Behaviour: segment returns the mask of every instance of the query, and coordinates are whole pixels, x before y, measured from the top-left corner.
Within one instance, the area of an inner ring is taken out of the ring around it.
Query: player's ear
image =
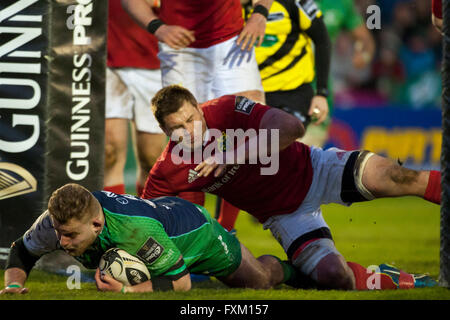
[[[93,218],[92,222],[92,226],[95,233],[98,235],[100,234],[103,228],[103,224],[101,220],[98,218]]]
[[[92,217],[91,224],[96,234],[100,234],[103,228],[104,222],[103,210],[100,204],[98,205],[97,214]]]

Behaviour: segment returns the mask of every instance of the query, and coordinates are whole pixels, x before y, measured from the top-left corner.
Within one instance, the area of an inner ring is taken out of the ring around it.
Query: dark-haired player
[[[320,205],[330,203],[338,203],[343,205],[385,197],[417,196],[438,204],[441,200],[440,171],[417,171],[404,168],[394,161],[367,151],[347,151],[336,149],[323,150],[295,141],[304,135],[304,127],[299,119],[279,109],[260,104],[243,97],[228,95],[199,105],[188,90],[179,86],[170,86],[160,90],[151,101],[155,116],[163,130],[172,139],[150,173],[144,191],[144,198],[153,198],[166,195],[175,196],[184,191],[200,191],[213,193],[256,217],[274,236],[280,243],[291,261],[304,274],[323,287],[345,289],[367,289],[360,277],[366,273],[358,271],[355,264],[348,264],[335,247],[330,230],[323,218]],[[231,144],[239,131],[242,137],[241,144]]]

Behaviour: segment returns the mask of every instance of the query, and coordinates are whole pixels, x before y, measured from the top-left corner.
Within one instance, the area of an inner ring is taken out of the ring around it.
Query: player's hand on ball
[[[239,36],[236,42],[241,48],[242,50],[246,50],[250,51],[257,40],[256,46],[260,46],[264,39],[266,24],[266,18],[260,14],[253,14],[248,20],[242,31]]]
[[[106,274],[102,274],[99,268],[97,268],[94,278],[96,282],[97,289],[100,291],[104,291],[121,292],[124,287],[124,285],[120,282],[116,280],[112,277]]]
[[[315,125],[318,125],[325,121],[329,112],[327,99],[323,96],[317,96],[314,96],[311,102],[310,108],[308,113]]]
[[[172,48],[177,50],[184,48],[188,46],[195,41],[194,31],[191,31],[180,26],[172,25],[163,25],[159,27],[155,33],[155,35],[158,39],[160,41],[166,44]]]

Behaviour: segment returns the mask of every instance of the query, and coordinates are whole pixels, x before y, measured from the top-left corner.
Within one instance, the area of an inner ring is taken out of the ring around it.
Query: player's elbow
[[[303,124],[300,119],[294,116],[290,115],[287,117],[285,122],[287,126],[283,127],[286,128],[286,135],[290,136],[291,139],[294,140],[298,139],[304,136],[305,133],[305,129]]]
[[[300,119],[282,110],[276,108],[272,108],[262,117],[260,128],[263,129],[268,129],[270,130],[275,129],[279,130],[280,149],[282,149],[301,137],[305,134],[305,129]]]

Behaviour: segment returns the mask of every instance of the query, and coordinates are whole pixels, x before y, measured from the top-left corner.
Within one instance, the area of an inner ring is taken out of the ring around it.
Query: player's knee
[[[293,260],[293,264],[304,274],[310,277],[319,287],[329,289],[353,289],[354,285],[353,284],[354,281],[352,272],[347,266],[345,259],[336,249],[332,240],[327,238],[322,238],[309,243]]]
[[[278,261],[274,256],[270,255],[263,255],[257,259],[263,266],[261,275],[260,280],[256,282],[256,289],[269,289],[276,285],[274,284],[280,283],[283,277],[282,273],[283,273],[282,267]]]
[[[351,290],[354,289],[354,282],[352,274],[350,270],[340,263],[336,263],[328,264],[328,263],[319,267],[315,270],[316,278],[317,283],[322,287],[329,289]]]
[[[114,144],[110,143],[105,143],[105,147],[104,164],[106,170],[111,169],[117,163],[118,157],[118,153],[117,149]]]

